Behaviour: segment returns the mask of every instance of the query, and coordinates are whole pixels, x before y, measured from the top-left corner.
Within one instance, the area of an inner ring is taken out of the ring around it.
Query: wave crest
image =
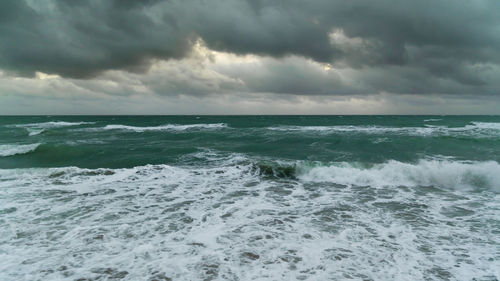
[[[489,136],[499,136],[500,123],[476,122],[471,122],[471,123],[462,127],[453,127],[429,125],[424,125],[424,127],[390,127],[371,125],[362,125],[358,126],[354,125],[313,126],[286,126],[268,127],[267,130],[290,132],[300,132],[305,133],[309,132],[322,133],[347,133],[370,134],[374,135],[381,134],[389,134],[427,137],[425,136],[456,135]]]
[[[13,125],[14,127],[29,128],[45,129],[50,128],[54,128],[72,126],[77,126],[87,124],[93,124],[96,122],[73,122],[55,121],[51,121],[49,122],[37,123],[21,124]]]
[[[0,157],[4,157],[16,155],[21,154],[26,154],[32,152],[37,149],[40,144],[41,143],[37,143],[33,144],[28,144],[24,145],[10,144],[0,145]]]
[[[485,188],[500,191],[500,164],[494,161],[480,162],[467,162],[443,160],[421,160],[415,164],[399,162],[394,160],[388,162],[367,167],[350,163],[338,163],[328,166],[310,166],[304,165],[298,168],[298,178],[305,181],[316,182],[328,182],[350,186],[354,185],[359,186],[385,187],[386,186],[405,186],[409,187],[424,186],[432,186],[450,189],[470,189]]]
[[[126,130],[138,132],[151,131],[183,131],[191,129],[215,129],[226,128],[228,124],[222,123],[214,123],[212,124],[191,124],[185,125],[171,124],[156,126],[151,126],[143,127],[123,125],[117,124],[118,125],[111,124],[106,126],[101,129],[106,130]]]

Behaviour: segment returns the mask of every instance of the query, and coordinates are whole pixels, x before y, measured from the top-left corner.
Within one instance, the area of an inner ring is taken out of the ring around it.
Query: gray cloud
[[[255,54],[264,57],[265,65],[255,69],[248,66],[219,69],[227,78],[221,78],[215,73],[206,73],[193,65],[195,76],[182,76],[173,70],[167,73],[172,76],[161,83],[151,82],[155,92],[173,93],[181,91],[195,95],[236,89],[256,92],[287,93],[301,95],[347,95],[384,92],[412,94],[474,94],[493,95],[499,92],[498,80],[500,60],[500,2],[496,0],[426,0],[419,1],[323,0],[300,1],[296,0],[250,0],[246,1],[226,0],[152,0],[66,1],[60,0],[34,1],[8,0],[0,2],[0,68],[20,75],[29,76],[38,71],[74,78],[91,78],[113,69],[139,73],[147,71],[153,59],[181,59],[190,55],[194,43],[201,38],[210,49],[237,54]],[[333,72],[326,74],[309,64],[303,64],[297,57],[304,57],[318,62],[331,63],[333,67],[350,71],[352,81],[345,81]],[[265,57],[279,58],[274,60]]]

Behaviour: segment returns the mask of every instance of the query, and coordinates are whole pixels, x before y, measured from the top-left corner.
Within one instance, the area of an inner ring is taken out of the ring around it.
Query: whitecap
[[[46,130],[44,129],[38,129],[40,130],[32,129],[27,129],[29,133],[29,137],[30,136],[38,135],[44,132]]]
[[[41,144],[39,143],[35,143],[33,144],[20,145],[18,144],[6,144],[0,145],[0,156],[3,157],[11,156],[16,155],[29,153],[35,150]]]
[[[498,130],[500,130],[500,123],[470,122],[472,123],[461,127],[453,127],[430,125],[425,125],[422,127],[397,127],[371,126],[363,125],[359,126],[351,125],[321,126],[284,126],[268,127],[267,130],[289,132],[316,133],[321,133],[325,134],[332,133],[354,133],[361,134],[384,135],[388,134],[414,136],[426,137],[437,136],[463,136],[486,137],[494,137],[498,136]]]
[[[138,132],[151,131],[183,131],[193,129],[215,129],[226,128],[228,124],[222,123],[214,123],[210,124],[189,124],[185,125],[175,124],[169,124],[157,126],[147,126],[145,127],[114,124],[107,125],[101,129],[103,130],[125,130]]]
[[[500,191],[500,164],[494,161],[479,162],[465,161],[435,160],[424,159],[414,164],[400,162],[395,160],[391,160],[381,164],[377,164],[370,167],[344,162],[337,163],[327,166],[321,166],[313,167],[303,166],[299,167],[299,179],[309,182],[328,182],[350,186],[392,187],[405,186],[409,187],[424,186],[432,186],[449,189],[467,189],[488,188],[496,191]]]
[[[47,129],[76,126],[88,124],[93,124],[96,122],[74,122],[54,121],[49,121],[51,122],[33,123],[21,124],[9,125],[6,127],[12,127],[23,128],[27,130],[29,135],[30,136],[34,136],[38,135],[42,133]]]
[[[471,122],[472,124],[472,126],[468,126],[468,128],[472,128],[487,129],[496,130],[500,130],[500,123],[492,122]]]
[[[425,127],[394,127],[372,126],[365,126],[343,125],[339,125],[337,126],[288,126],[268,127],[269,130],[280,131],[314,132],[327,133],[353,133],[376,134],[385,134],[389,133],[398,134],[402,134],[417,135],[424,136],[432,134],[437,128]]]
[[[56,128],[60,127],[77,126],[87,124],[93,124],[96,122],[74,122],[54,121],[49,121],[51,122],[36,123],[20,124],[14,125],[10,125],[14,127],[29,128],[35,128],[39,129]]]

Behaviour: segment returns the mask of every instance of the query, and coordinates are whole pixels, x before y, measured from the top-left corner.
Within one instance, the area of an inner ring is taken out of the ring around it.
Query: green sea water
[[[500,116],[5,116],[0,118],[0,280],[371,280],[499,280],[500,274]]]
[[[500,161],[500,116],[494,116],[119,116],[83,116],[54,117],[38,116],[34,117],[4,117],[0,119],[0,145],[17,145],[40,144],[35,150],[25,154],[20,153],[8,158],[0,158],[0,168],[51,167],[75,166],[89,168],[124,168],[150,164],[172,164],[181,163],[185,155],[202,151],[211,150],[223,153],[239,153],[258,158],[330,162],[341,161],[367,163],[382,163],[388,160],[415,162],[425,157],[444,156],[464,160],[487,161]]]

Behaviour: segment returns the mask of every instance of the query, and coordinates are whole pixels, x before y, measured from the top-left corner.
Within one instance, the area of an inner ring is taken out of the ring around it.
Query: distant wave
[[[349,133],[380,134],[400,134],[414,136],[429,136],[437,134],[446,135],[451,133],[456,134],[464,133],[467,134],[473,133],[471,134],[481,133],[487,135],[498,135],[498,131],[500,130],[500,123],[472,122],[471,123],[462,127],[451,127],[430,125],[426,125],[423,127],[395,127],[373,126],[368,126],[364,125],[360,126],[348,125],[326,126],[282,126],[268,127],[269,130],[277,131],[300,132],[336,133],[341,133],[345,132]]]
[[[390,133],[399,133],[404,132],[419,135],[427,135],[432,133],[436,129],[429,127],[393,127],[371,126],[365,126],[343,125],[339,125],[337,126],[288,126],[268,127],[269,130],[279,131],[283,131],[316,132],[351,132],[371,134]]]
[[[500,164],[494,161],[480,162],[468,162],[445,160],[420,160],[417,164],[398,162],[400,161],[391,160],[385,163],[374,165],[370,167],[365,167],[351,163],[342,162],[327,166],[314,166],[302,165],[297,168],[297,175],[299,179],[312,182],[330,182],[334,184],[378,187],[389,186],[397,187],[402,186],[412,187],[419,186],[435,186],[449,189],[486,188],[500,191]]]
[[[40,130],[32,129],[27,129],[29,133],[29,137],[30,136],[38,135],[44,132],[46,130],[44,129],[38,129]]]
[[[27,130],[29,134],[29,136],[33,136],[42,134],[43,133],[48,129],[56,128],[73,126],[77,126],[87,124],[93,124],[96,122],[70,122],[56,121],[53,121],[49,122],[35,123],[21,124],[11,125],[8,127],[14,127],[23,128]]]
[[[62,127],[71,126],[76,126],[86,124],[93,124],[96,122],[72,122],[54,121],[50,121],[52,122],[35,123],[21,124],[13,125],[14,127],[31,128],[37,128],[41,129],[52,128]]]
[[[151,126],[143,127],[123,125],[107,125],[101,129],[105,130],[126,130],[138,132],[151,131],[182,131],[192,129],[215,129],[224,128],[228,125],[224,123],[216,123],[212,124],[189,124],[187,125],[169,124],[157,126]]]
[[[443,120],[444,119],[425,119],[424,122],[435,122]]]
[[[488,122],[470,122],[474,125],[469,125],[469,128],[473,128],[486,129],[500,130],[500,123]]]
[[[33,144],[21,145],[14,144],[10,144],[0,145],[0,157],[4,157],[16,155],[29,153],[35,150],[40,144],[41,143],[37,143]]]

